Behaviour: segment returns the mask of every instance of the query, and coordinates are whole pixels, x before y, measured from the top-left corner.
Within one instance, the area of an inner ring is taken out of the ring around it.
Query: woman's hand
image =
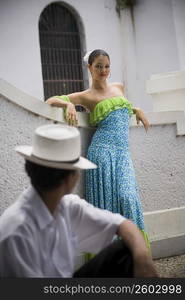
[[[46,103],[56,107],[61,107],[65,109],[65,115],[66,121],[67,121],[69,125],[76,126],[78,125],[77,115],[76,111],[75,106],[73,103],[64,101],[65,100],[59,99],[56,97],[52,97],[48,99],[47,98]]]
[[[67,121],[69,125],[76,126],[78,125],[77,113],[75,107],[76,106],[72,103],[67,103],[66,112],[65,110],[65,115],[66,121]]]
[[[144,113],[141,109],[137,108],[134,108],[133,111],[135,113],[136,117],[137,124],[140,124],[138,123],[142,122],[144,127],[147,133],[147,131],[150,125],[149,122]]]

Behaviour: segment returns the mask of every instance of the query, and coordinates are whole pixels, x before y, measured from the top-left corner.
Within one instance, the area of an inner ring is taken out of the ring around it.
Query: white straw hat
[[[71,126],[55,124],[48,125],[44,125],[37,128],[34,133],[33,140],[33,146],[17,146],[15,150],[26,159],[37,164],[42,165],[48,167],[62,169],[94,169],[98,167],[96,165],[85,158],[80,156],[81,150],[81,143],[79,130],[76,128]]]

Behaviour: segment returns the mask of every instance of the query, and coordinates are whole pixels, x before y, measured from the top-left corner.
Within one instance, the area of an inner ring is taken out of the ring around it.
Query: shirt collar
[[[32,212],[33,216],[36,220],[38,224],[38,225],[41,230],[47,227],[47,225],[48,225],[54,221],[54,218],[43,201],[38,193],[33,186],[30,186],[26,191],[25,197],[27,200],[31,205]]]

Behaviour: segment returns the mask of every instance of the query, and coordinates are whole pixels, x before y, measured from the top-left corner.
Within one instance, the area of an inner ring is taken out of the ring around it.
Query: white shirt
[[[114,214],[108,211],[99,209],[89,204],[78,196],[73,194],[66,195],[62,198],[55,216],[52,216],[48,209],[34,188],[32,186],[27,189],[15,203],[6,210],[0,218],[0,277],[72,277],[74,270],[74,261],[75,253],[80,251],[85,252],[97,253],[111,242],[119,226],[125,218],[118,214]]]

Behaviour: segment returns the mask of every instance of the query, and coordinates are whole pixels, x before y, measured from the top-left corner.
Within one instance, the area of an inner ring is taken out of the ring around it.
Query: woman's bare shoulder
[[[87,90],[84,91],[72,93],[67,95],[72,103],[77,104],[82,104],[83,106],[84,102],[85,98],[86,100],[87,94]]]
[[[111,86],[118,88],[123,94],[124,92],[124,84],[120,82],[115,82],[110,84],[113,85]]]

